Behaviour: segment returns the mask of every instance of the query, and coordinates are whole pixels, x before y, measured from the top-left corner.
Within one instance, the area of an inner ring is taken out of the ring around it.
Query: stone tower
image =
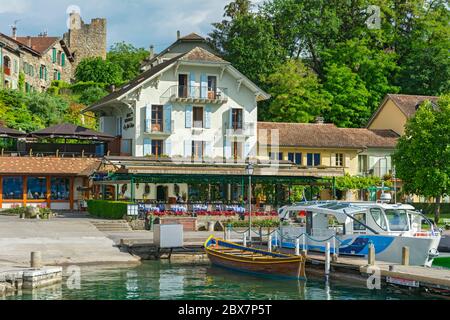
[[[107,46],[107,24],[106,19],[98,18],[92,19],[90,24],[85,24],[80,16],[80,14],[76,12],[72,12],[70,15],[69,30],[64,34],[63,39],[74,57],[75,61],[73,71],[80,61],[85,58],[96,57],[100,57],[106,60]]]

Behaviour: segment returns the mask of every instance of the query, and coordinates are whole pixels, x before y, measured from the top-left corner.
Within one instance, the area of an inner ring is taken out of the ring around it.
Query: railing
[[[249,122],[244,123],[240,123],[232,122],[231,124],[227,123],[225,125],[226,131],[226,135],[229,136],[254,136],[255,134],[255,123]]]
[[[145,120],[145,133],[155,134],[159,134],[163,135],[168,134],[172,134],[174,131],[174,120],[171,121],[170,129],[169,127],[168,129],[166,125],[165,127],[165,122],[163,121],[156,123],[155,123],[151,120]]]
[[[215,103],[219,103],[228,101],[228,88],[210,88],[202,86],[182,86],[176,85],[169,88],[162,96],[162,98],[171,100],[172,101],[180,101],[187,100],[185,101],[194,100],[201,100],[207,102]]]

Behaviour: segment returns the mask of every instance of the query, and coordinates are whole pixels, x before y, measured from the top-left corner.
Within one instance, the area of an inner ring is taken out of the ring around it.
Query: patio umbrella
[[[48,138],[52,139],[56,138],[69,139],[81,140],[102,141],[111,141],[116,138],[108,134],[95,131],[84,127],[71,124],[67,123],[63,123],[30,133],[29,135],[33,137],[40,138]]]
[[[0,125],[0,138],[19,138],[26,137],[26,133],[22,132],[18,130],[7,128]]]

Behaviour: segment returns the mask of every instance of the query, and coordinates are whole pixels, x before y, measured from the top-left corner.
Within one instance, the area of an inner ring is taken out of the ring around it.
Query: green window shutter
[[[62,73],[58,72],[57,77],[58,80],[61,80],[61,74]]]
[[[46,80],[46,82],[48,78],[47,69],[48,68],[44,67],[44,80]]]
[[[57,59],[57,52],[56,48],[53,48],[52,56],[53,60],[53,63],[56,63]]]
[[[61,58],[61,64],[64,68],[65,64],[65,53],[62,53]]]
[[[42,65],[39,69],[39,75],[40,79],[43,79],[43,70]]]

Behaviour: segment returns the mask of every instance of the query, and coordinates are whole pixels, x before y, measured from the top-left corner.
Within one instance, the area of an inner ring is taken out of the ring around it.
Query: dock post
[[[334,235],[333,240],[333,255],[336,255],[336,238]]]
[[[41,268],[42,266],[42,258],[40,250],[35,252],[31,252],[31,257],[30,262],[31,268]]]
[[[295,255],[298,256],[300,255],[300,239],[298,238],[296,238],[295,249]]]
[[[375,247],[373,243],[370,243],[368,249],[368,264],[372,266],[375,265]]]
[[[402,265],[405,266],[409,266],[410,258],[410,252],[409,247],[403,247],[402,250]]]
[[[330,253],[331,251],[330,246],[331,248],[330,242],[328,242],[326,243],[325,254],[325,273],[326,277],[328,277],[330,273],[331,263],[331,257]]]
[[[271,252],[272,252],[272,236],[273,235],[269,234],[268,243],[268,251]]]
[[[247,245],[247,236],[244,232],[243,237],[243,246],[246,247]]]
[[[303,234],[302,239],[302,249],[306,254],[307,252],[307,247],[306,240],[306,236],[307,235]]]
[[[278,247],[278,235],[276,230],[274,234],[275,245],[273,246]]]

